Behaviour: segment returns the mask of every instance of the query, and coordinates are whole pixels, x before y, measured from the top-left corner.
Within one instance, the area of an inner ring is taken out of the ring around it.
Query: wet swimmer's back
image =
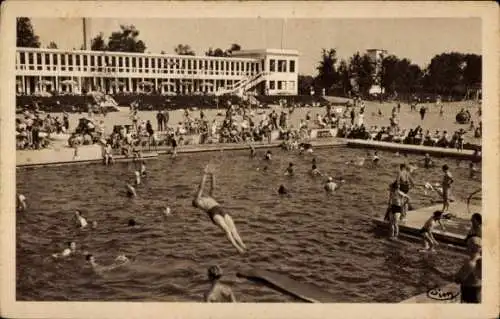
[[[342,179],[339,184],[335,183],[332,177],[328,177],[327,181],[325,183],[324,188],[327,193],[333,193],[340,188],[340,187],[345,181]]]

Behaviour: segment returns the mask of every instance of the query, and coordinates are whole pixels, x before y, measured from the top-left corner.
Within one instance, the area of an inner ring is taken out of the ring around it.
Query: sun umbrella
[[[153,84],[152,82],[146,81],[142,81],[138,83],[140,86],[152,86]]]

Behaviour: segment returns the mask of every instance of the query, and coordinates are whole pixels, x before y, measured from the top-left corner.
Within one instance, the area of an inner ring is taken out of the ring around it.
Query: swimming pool
[[[231,284],[239,302],[281,302],[293,299],[234,276],[239,269],[251,267],[282,272],[297,280],[316,284],[338,297],[336,302],[397,302],[445,282],[428,270],[429,265],[438,265],[445,270],[455,271],[463,254],[449,250],[443,250],[434,255],[417,254],[419,245],[414,243],[393,243],[373,232],[372,216],[385,212],[388,186],[404,158],[381,152],[382,162],[376,169],[367,161],[363,167],[345,165],[347,161],[367,153],[363,150],[338,148],[317,150],[315,154],[320,170],[345,179],[347,183],[331,197],[326,196],[320,179],[314,179],[307,174],[311,166],[311,157],[273,149],[274,157],[267,171],[262,171],[264,150],[258,151],[259,159],[250,159],[247,151],[200,153],[181,155],[174,160],[167,156],[148,162],[148,176],[137,190],[138,199],[124,197],[124,183],[132,181],[134,168],[133,163],[118,163],[110,167],[98,165],[53,167],[17,170],[17,190],[28,197],[29,211],[17,214],[17,299],[27,301],[88,300],[201,301],[208,286],[206,270],[209,265],[220,264],[226,274],[225,282]],[[248,255],[240,256],[206,215],[193,208],[191,204],[204,165],[210,161],[217,166],[217,187],[215,196],[231,214],[249,250]],[[75,240],[80,249],[93,253],[99,263],[109,263],[119,254],[124,253],[135,258],[130,267],[99,276],[88,267],[83,256],[75,256],[63,261],[55,261],[47,256],[63,249],[68,240]],[[455,177],[454,194],[457,198],[466,197],[470,191],[480,187],[480,180],[468,181],[467,163],[463,162],[457,168],[455,160],[447,160]],[[98,229],[83,231],[75,229],[72,217],[75,209],[81,209],[89,219],[97,221]],[[428,170],[421,168],[414,172],[414,178],[420,182],[438,181],[441,175],[440,166],[447,159],[436,159],[438,167]],[[420,191],[411,193],[414,206],[428,206],[431,200]],[[275,192],[281,183],[288,186],[292,194],[291,198],[279,198]],[[288,177],[282,174],[290,161],[296,165],[296,176]],[[126,228],[126,222],[133,217],[142,225],[137,229]],[[161,207],[169,205],[174,213],[166,219],[161,215]],[[421,157],[411,157],[405,160],[417,160]]]

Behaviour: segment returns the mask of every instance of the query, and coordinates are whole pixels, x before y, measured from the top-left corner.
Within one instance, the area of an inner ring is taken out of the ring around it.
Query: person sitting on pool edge
[[[231,288],[228,286],[220,283],[220,279],[222,276],[222,269],[218,266],[211,266],[208,270],[208,277],[211,283],[210,289],[205,295],[205,301],[209,303],[218,302],[236,302],[236,299]]]
[[[213,223],[221,228],[225,233],[227,238],[237,250],[241,253],[245,252],[246,247],[239,235],[233,220],[229,214],[225,212],[216,200],[212,197],[215,186],[215,176],[210,170],[209,165],[207,165],[204,170],[204,174],[197,193],[192,202],[193,207],[199,208],[208,214]],[[208,175],[211,175],[211,187],[209,192],[209,196],[203,195],[205,182]]]

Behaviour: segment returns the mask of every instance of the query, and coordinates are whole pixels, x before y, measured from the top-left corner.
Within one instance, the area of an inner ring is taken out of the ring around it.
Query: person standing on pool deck
[[[451,186],[454,181],[449,169],[448,164],[447,166],[446,164],[442,166],[443,174],[444,172],[442,183],[442,193],[443,207],[442,211],[445,212],[449,209],[449,201]]]
[[[397,182],[393,182],[390,186],[389,205],[390,209],[389,213],[390,229],[390,239],[397,239],[399,235],[399,224],[400,217],[404,212],[405,204],[409,199],[408,195],[403,192],[399,189],[399,185]]]
[[[399,190],[405,194],[408,194],[409,190],[414,186],[414,183],[410,173],[406,164],[400,164],[400,169],[397,177],[396,182],[398,185]],[[406,201],[406,203],[401,215],[401,220],[404,221],[406,217],[406,211],[408,210],[409,206],[409,201]]]
[[[222,269],[218,266],[211,266],[208,270],[208,277],[211,283],[210,289],[205,295],[205,301],[209,303],[218,302],[236,302],[236,299],[231,288],[228,286],[220,283],[220,279],[222,276]]]
[[[230,215],[225,212],[216,200],[212,197],[215,186],[215,175],[209,170],[209,166],[207,165],[204,170],[204,174],[197,193],[192,202],[193,206],[206,212],[214,224],[220,227],[225,233],[227,238],[237,250],[241,253],[245,252],[246,247],[239,235],[238,232]],[[211,175],[211,187],[209,192],[209,196],[203,196],[204,186],[208,175]]]

